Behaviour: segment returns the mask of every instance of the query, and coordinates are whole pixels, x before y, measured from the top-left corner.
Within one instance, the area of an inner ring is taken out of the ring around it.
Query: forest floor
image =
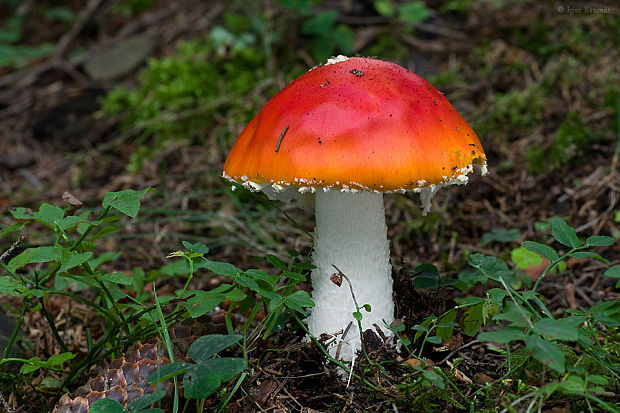
[[[93,215],[107,192],[128,189],[156,188],[143,198],[139,217],[119,223],[119,232],[97,244],[97,251],[119,251],[122,257],[107,263],[109,270],[129,274],[135,267],[154,271],[169,263],[168,253],[182,249],[181,241],[201,242],[209,247],[208,259],[275,273],[264,257],[270,253],[286,261],[289,249],[308,256],[312,247],[313,213],[278,205],[244,191],[233,193],[220,175],[226,155],[241,130],[272,93],[313,65],[323,49],[311,49],[322,41],[338,53],[338,41],[296,27],[308,20],[301,9],[285,9],[278,2],[264,1],[246,7],[239,2],[200,1],[148,2],[148,8],[114,8],[111,1],[91,0],[80,10],[73,1],[58,2],[74,16],[55,20],[35,1],[14,7],[0,3],[0,8],[20,17],[20,44],[31,46],[49,45],[49,51],[37,58],[0,67],[0,211],[23,207],[36,210],[42,201],[64,207],[77,198]],[[620,102],[619,10],[594,13],[574,13],[536,1],[488,2],[446,10],[446,2],[429,2],[430,16],[407,29],[374,9],[373,2],[322,1],[314,12],[335,8],[339,23],[352,33],[354,51],[399,63],[431,81],[478,132],[488,158],[489,174],[471,176],[468,185],[444,189],[434,198],[432,213],[422,216],[417,195],[386,195],[385,202],[395,284],[396,317],[409,329],[432,315],[440,315],[467,296],[484,296],[490,285],[469,288],[414,289],[411,285],[412,270],[421,263],[434,264],[445,277],[457,279],[473,253],[497,256],[521,269],[524,285],[531,285],[546,266],[517,263],[521,241],[552,242],[546,225],[551,217],[562,217],[583,237],[602,235],[620,238],[620,175],[618,171]],[[526,393],[515,386],[537,386],[546,381],[531,366],[506,378],[505,350],[466,334],[457,326],[450,342],[427,347],[422,356],[428,363],[453,372],[453,390],[402,385],[416,360],[383,345],[370,356],[386,367],[388,380],[376,368],[363,373],[367,381],[380,384],[372,391],[359,379],[348,384],[313,344],[300,341],[303,335],[297,328],[252,341],[247,375],[226,407],[231,411],[465,411],[464,402],[473,391],[502,378],[504,384],[476,396],[487,410],[501,411]],[[248,85],[224,84],[233,91],[210,107],[199,101],[195,114],[180,110],[167,117],[139,118],[140,103],[109,111],[102,109],[102,98],[119,87],[128,90],[151,87],[139,79],[147,59],[175,58],[178,42],[205,36],[224,26],[237,36],[219,52],[209,49],[215,66],[237,61],[229,54],[246,32],[255,36],[260,72],[238,66],[238,80],[248,76]],[[590,308],[599,302],[620,299],[615,279],[602,276],[608,266],[600,261],[569,259],[561,272],[550,273],[538,289],[551,313]],[[96,319],[87,306],[55,295],[46,302],[48,313],[68,326],[65,332],[71,352],[87,353],[87,330],[97,339]],[[49,411],[61,393],[41,391],[41,383],[49,372],[40,371],[2,394],[13,412]],[[28,314],[22,332],[23,354],[44,359],[61,351],[45,318],[35,311]],[[544,402],[543,412],[570,412],[577,399],[566,394]],[[201,268],[193,277],[191,289],[213,289],[223,279]],[[41,224],[30,228],[27,239],[14,254],[52,239]],[[186,283],[182,277],[163,277],[155,283],[159,295],[172,294]],[[620,242],[596,251],[614,265],[620,263]],[[2,294],[3,314],[19,314],[20,300]],[[0,253],[8,249],[20,233],[0,231]],[[90,368],[70,391],[102,371],[103,365]],[[227,395],[219,392],[206,402],[205,409],[215,409]],[[1,215],[0,230],[16,223],[11,214]],[[233,30],[236,16],[246,16],[249,23]],[[618,395],[608,391],[605,400],[618,404]],[[310,282],[297,287],[311,292]],[[246,315],[240,313],[235,322],[242,324]],[[513,404],[516,411],[526,411],[520,403]],[[204,113],[209,122],[194,121]]]

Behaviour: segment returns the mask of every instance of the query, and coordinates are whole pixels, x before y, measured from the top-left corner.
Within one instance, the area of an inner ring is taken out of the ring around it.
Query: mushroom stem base
[[[316,305],[312,310],[308,323],[310,332],[317,337],[322,333],[330,334],[347,328],[349,322],[353,323],[346,336],[340,352],[340,359],[351,360],[355,351],[362,346],[357,322],[352,314],[356,309],[348,283],[344,279],[340,288],[330,280],[330,276],[338,271],[332,265],[339,268],[351,281],[353,292],[359,306],[370,305],[371,311],[360,309],[362,316],[362,330],[374,329],[373,324],[377,324],[386,332],[384,321],[389,324],[394,320],[394,306],[392,298],[392,287],[391,268],[389,260],[389,247],[382,194],[369,192],[345,193],[338,191],[316,191],[315,212],[316,218],[314,264],[317,268],[312,272],[313,291],[312,295]],[[330,354],[335,355],[338,341],[330,349]]]

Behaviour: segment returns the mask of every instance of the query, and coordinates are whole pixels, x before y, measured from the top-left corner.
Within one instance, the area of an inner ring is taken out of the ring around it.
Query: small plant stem
[[[40,300],[39,303],[41,306],[40,312],[42,313],[49,325],[52,333],[54,337],[64,352],[69,352],[68,348],[60,336],[60,335],[54,321],[47,311],[43,300]]]
[[[357,301],[353,290],[351,281],[350,280],[337,266],[332,264],[333,267],[338,271],[339,275],[343,277],[347,282],[349,286],[350,292],[355,306],[357,311],[359,312],[360,308]]]
[[[22,325],[24,320],[25,314],[29,307],[29,302],[25,302],[22,306],[19,317],[6,346],[3,353],[2,359],[7,358],[10,351],[17,337]]]
[[[33,283],[29,280],[23,277],[19,274],[13,271],[8,265],[3,262],[0,261],[0,266],[6,270],[9,275],[18,280],[23,284],[31,284]]]
[[[542,281],[549,271],[556,265],[567,258],[573,253],[583,249],[588,248],[587,244],[582,246],[573,248],[565,254],[551,262],[539,277],[536,282],[531,291],[535,292]]]
[[[494,383],[500,383],[507,378],[516,370],[522,367],[528,360],[527,358],[523,360],[512,370],[509,369],[502,377],[494,381]],[[475,398],[476,395],[484,390],[485,390],[485,386],[480,388],[470,395]]]
[[[84,231],[78,239],[70,249],[71,251],[75,251],[77,248],[84,240],[90,233],[95,226],[91,223],[90,222],[88,228]],[[106,206],[108,207],[105,207],[102,213],[96,218],[95,222],[101,220],[106,217],[109,212],[111,208],[111,206]]]
[[[509,344],[506,344],[507,356],[506,360],[507,360],[508,371],[512,370],[511,369],[512,357]]]
[[[517,302],[514,295],[512,293],[511,289],[506,283],[502,276],[501,278],[500,276],[501,285],[502,284],[512,300],[515,304],[518,311],[522,314],[524,318],[527,322],[531,329],[534,329],[534,325],[532,323],[530,319]]]
[[[475,403],[471,400],[461,392],[451,379],[438,367],[433,366],[433,371],[434,371],[445,379],[464,401],[471,406]]]
[[[79,246],[90,233],[95,226],[89,222],[89,226],[81,235],[78,239],[69,250],[72,252],[76,250]],[[39,281],[39,284],[44,284],[51,278],[57,274],[61,267],[61,263],[57,263],[54,269],[52,270]],[[108,206],[104,210],[96,219],[95,222],[100,220],[104,218],[109,212],[112,207]]]
[[[616,407],[606,402],[592,394],[588,393],[579,393],[575,395],[577,395],[593,401],[595,402],[606,409],[607,411],[616,413],[620,412],[620,410]]]
[[[220,407],[218,407],[217,413],[221,412],[227,405],[228,403],[239,388],[242,383],[247,375],[247,373],[243,372],[238,379],[235,385],[226,398]]]
[[[344,370],[346,374],[351,374],[353,378],[354,378],[362,382],[373,390],[385,393],[377,387],[365,379],[354,373],[352,373],[348,366],[338,360],[334,359],[324,347],[309,331],[303,322],[301,321],[296,313],[291,311],[295,319],[300,326],[315,344],[323,354],[327,357],[329,361],[335,364]]]
[[[133,315],[121,323],[112,324],[101,339],[96,343],[94,345],[88,356],[78,363],[65,380],[63,384],[67,386],[72,383],[75,377],[79,376],[84,369],[88,367],[106,345],[109,345],[110,336],[115,338],[123,324],[129,324],[138,320],[145,314],[155,309],[155,305],[152,305]],[[117,345],[100,357],[103,358],[116,351],[120,346]],[[126,342],[134,342],[137,335],[136,334],[125,337]],[[167,319],[173,319],[180,313],[178,312],[170,315]],[[141,331],[140,333],[145,333],[145,331]]]
[[[114,319],[107,314],[107,310],[103,307],[100,306],[95,303],[69,291],[41,288],[45,292],[43,293],[62,295],[67,296],[74,299],[79,302],[88,306],[94,309],[99,313],[109,322],[114,322]]]
[[[339,275],[346,280],[349,286],[350,292],[356,308],[356,313],[361,315],[361,308],[358,303],[356,299],[350,279],[335,265],[331,265],[338,271]],[[361,348],[368,363],[372,365],[376,365],[370,358],[366,350],[363,339],[363,328],[361,323],[361,319],[358,319],[358,317],[355,317],[357,324],[358,329],[360,336],[360,340]],[[384,367],[377,365],[381,370],[385,373]]]
[[[458,305],[453,307],[434,319],[430,326],[428,327],[421,345],[418,358],[420,358],[424,348],[424,346],[431,331],[435,329],[438,321],[447,316],[451,312],[470,307],[480,304],[480,302],[474,302]],[[416,357],[412,352],[408,349],[409,354]]]

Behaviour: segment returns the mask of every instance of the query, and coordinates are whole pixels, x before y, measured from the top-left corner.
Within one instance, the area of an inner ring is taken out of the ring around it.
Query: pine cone
[[[173,385],[170,381],[161,383],[156,386],[149,385],[145,379],[160,366],[170,362],[164,347],[159,342],[158,337],[153,337],[148,343],[144,344],[138,342],[132,345],[123,356],[112,361],[104,374],[91,379],[76,391],[73,400],[67,393],[61,397],[53,413],[88,413],[92,404],[97,400],[107,398],[115,400],[125,407],[133,400],[145,394],[150,394],[157,390],[165,390],[168,396],[172,395]],[[192,342],[205,333],[222,332],[222,325],[215,324],[215,317],[210,317],[208,322],[195,322],[191,326],[181,325],[169,329],[169,334],[173,345],[175,360],[190,361],[187,357],[187,352]]]
[[[114,360],[104,375],[93,378],[85,385],[79,388],[75,393],[76,397],[72,399],[66,394],[62,396],[54,412],[59,413],[84,413],[88,412],[91,404],[100,399],[107,398],[115,400],[126,407],[128,403],[144,394],[149,394],[155,391],[156,387],[148,384],[146,378],[161,365],[169,363],[169,359],[165,357],[158,358],[158,345],[154,343],[142,344],[138,342],[130,347],[126,355]]]

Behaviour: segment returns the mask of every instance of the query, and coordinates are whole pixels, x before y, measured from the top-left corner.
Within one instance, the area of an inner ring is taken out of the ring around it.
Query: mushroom
[[[394,320],[390,258],[383,198],[385,192],[418,192],[425,212],[429,210],[431,198],[441,186],[466,183],[475,163],[486,174],[486,157],[478,137],[442,94],[420,77],[398,65],[371,58],[338,56],[311,70],[289,84],[269,100],[238,137],[224,165],[224,177],[254,191],[264,190],[270,198],[289,200],[315,194],[315,247],[312,258],[316,267],[311,274],[314,305],[307,320],[309,331],[315,336],[345,330],[352,321],[353,327],[344,339],[352,345],[340,354],[349,361],[361,344],[357,324],[352,314],[356,309],[350,289],[345,286],[339,287],[329,280],[336,268],[348,276],[358,305],[370,304],[370,312],[360,309],[362,329],[372,328],[375,323],[383,328]],[[336,353],[334,345],[330,350],[332,355]]]

